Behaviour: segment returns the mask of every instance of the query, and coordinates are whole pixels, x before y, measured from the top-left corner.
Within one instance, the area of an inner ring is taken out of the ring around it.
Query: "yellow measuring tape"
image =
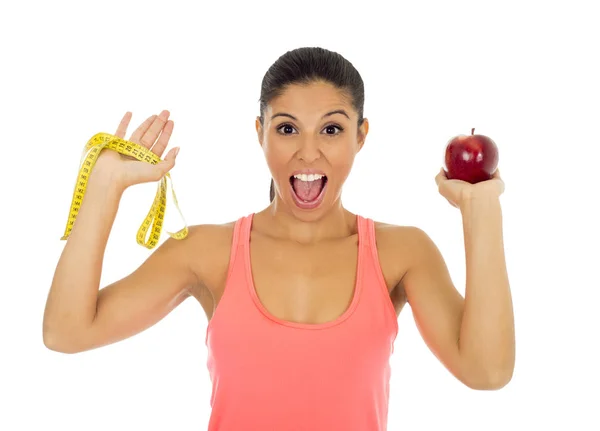
[[[107,133],[98,133],[91,138],[85,146],[80,164],[79,172],[72,200],[65,232],[61,240],[66,240],[71,233],[85,193],[89,176],[102,150],[107,149],[115,151],[121,154],[133,157],[142,162],[156,164],[161,161],[159,157],[146,148],[140,145]],[[169,236],[178,240],[184,239],[188,233],[188,227],[179,207],[170,175],[168,172],[159,182],[157,192],[153,203],[144,221],[138,230],[136,238],[137,243],[149,249],[154,248],[159,241],[166,211],[166,198],[167,180],[171,180],[171,190],[175,205],[183,221],[184,228],[174,233],[168,232]],[[147,239],[149,229],[151,225],[150,235]]]

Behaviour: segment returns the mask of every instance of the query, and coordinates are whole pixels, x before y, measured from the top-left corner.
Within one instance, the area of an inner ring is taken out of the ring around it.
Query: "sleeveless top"
[[[344,313],[334,321],[318,324],[305,324],[282,320],[270,314],[260,301],[254,287],[250,262],[250,234],[253,218],[253,214],[238,219],[235,225],[226,285],[221,299],[208,325],[205,342],[208,350],[207,365],[212,383],[211,408],[208,431],[383,431],[387,429],[390,369],[389,361],[398,331],[397,317],[380,267],[375,240],[374,221],[358,216],[358,261],[356,282],[351,303]]]

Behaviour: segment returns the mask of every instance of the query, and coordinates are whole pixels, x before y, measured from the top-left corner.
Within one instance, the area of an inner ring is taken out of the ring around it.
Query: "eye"
[[[292,125],[285,123],[276,128],[277,132],[283,135],[288,135],[292,134],[292,130],[294,130],[294,128]],[[283,132],[281,131],[284,130]]]
[[[328,125],[323,129],[326,135],[331,136],[336,136],[340,134],[344,130],[341,126],[337,125]],[[291,135],[295,129],[291,124],[285,123],[276,128],[278,133],[284,135]],[[336,129],[339,131],[336,133]]]
[[[343,131],[343,128],[337,125],[328,125],[324,130],[328,131],[325,133],[330,136],[335,136],[339,134]],[[335,129],[337,129],[340,131],[337,133],[335,133]],[[330,132],[331,130],[331,134]]]

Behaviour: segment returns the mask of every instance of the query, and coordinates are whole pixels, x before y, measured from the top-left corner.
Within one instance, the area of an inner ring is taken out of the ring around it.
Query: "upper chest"
[[[380,230],[376,232],[377,244],[377,254],[373,256],[369,247],[360,247],[358,234],[341,239],[326,241],[315,244],[299,244],[272,238],[260,234],[252,233],[247,247],[240,247],[237,252],[246,254],[243,257],[250,272],[249,282],[260,302],[267,312],[280,319],[294,322],[319,324],[334,320],[343,314],[352,302],[356,288],[358,271],[360,260],[377,258],[390,299],[398,315],[406,301],[400,282],[408,267],[408,259],[403,257],[403,252],[384,230]],[[230,254],[221,259],[220,271],[214,271],[205,286],[211,295],[197,296],[210,319],[224,292]]]

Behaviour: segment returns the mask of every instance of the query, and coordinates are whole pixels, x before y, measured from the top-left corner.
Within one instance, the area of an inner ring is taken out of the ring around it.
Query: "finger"
[[[498,168],[497,168],[492,177],[495,178],[499,179],[501,178],[500,173]]]
[[[143,146],[149,149],[153,146],[157,139],[160,133],[163,129],[167,121],[170,114],[168,110],[163,110],[159,116],[155,118],[155,119],[150,126],[142,136],[140,142]]]
[[[172,148],[167,154],[164,159],[165,162],[173,162],[175,161],[180,149],[180,147],[174,147],[176,148]]]
[[[436,176],[435,179],[436,184],[439,186],[441,182],[447,179],[447,178],[443,169],[442,167],[440,171]]]
[[[140,144],[141,140],[141,139],[144,134],[150,126],[157,116],[153,115],[149,117],[134,131],[129,140],[132,142]]]
[[[151,150],[155,154],[159,157],[161,157],[168,144],[173,131],[174,123],[172,120],[169,120],[164,127],[158,140]]]
[[[159,180],[175,166],[176,155],[179,150],[178,148],[172,148],[167,154],[166,158],[155,165],[147,165],[154,170],[153,175],[153,179],[157,181]]]
[[[120,137],[118,138],[124,139],[127,129],[128,126],[132,117],[132,113],[130,112],[126,112],[119,125],[116,132],[115,131],[115,136]]]
[[[446,199],[450,205],[451,205],[456,208],[457,208],[457,205],[452,202],[448,199],[446,197]]]

